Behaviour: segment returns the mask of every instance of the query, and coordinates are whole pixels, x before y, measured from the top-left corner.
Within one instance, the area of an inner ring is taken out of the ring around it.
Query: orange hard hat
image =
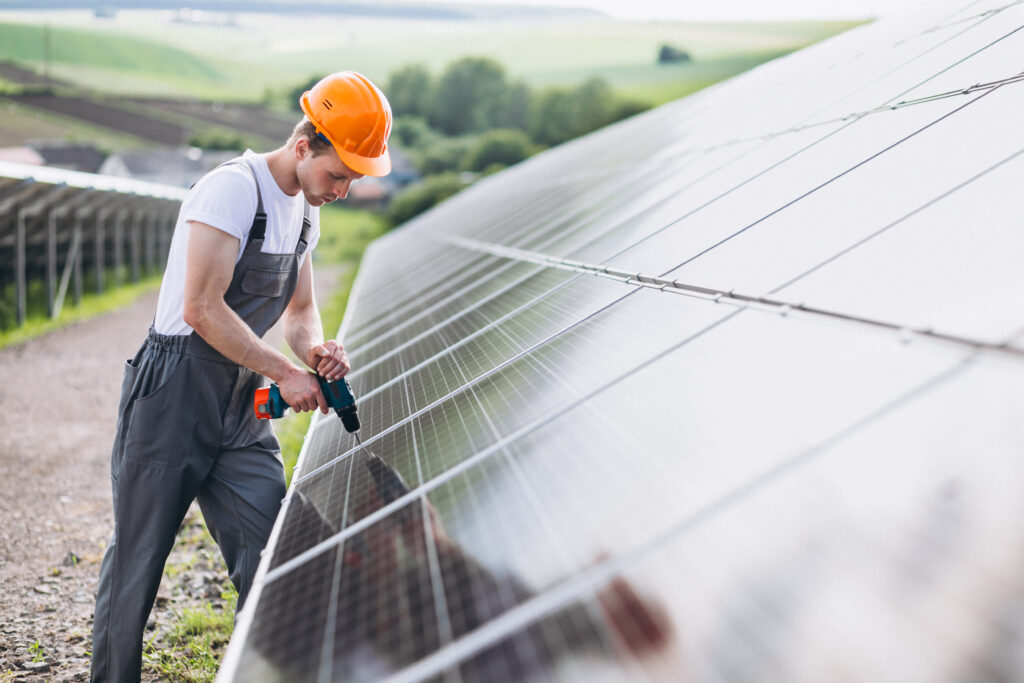
[[[323,78],[300,98],[301,109],[319,132],[332,146],[344,163],[353,170],[366,176],[385,176],[391,171],[391,163],[387,143],[392,124],[392,114],[389,102],[381,91],[365,76],[351,71],[342,71]]]

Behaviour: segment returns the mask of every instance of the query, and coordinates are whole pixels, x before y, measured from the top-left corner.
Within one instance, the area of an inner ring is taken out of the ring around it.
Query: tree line
[[[518,162],[547,147],[557,145],[649,108],[648,104],[618,96],[604,79],[594,77],[574,87],[532,88],[523,81],[510,79],[502,63],[487,57],[465,57],[450,63],[437,78],[422,64],[405,65],[391,73],[384,89],[394,112],[393,140],[410,156],[424,180],[400,193],[389,206],[390,219],[397,225],[462,189],[468,174],[489,174]],[[295,101],[320,78],[314,78],[293,91],[291,101]]]

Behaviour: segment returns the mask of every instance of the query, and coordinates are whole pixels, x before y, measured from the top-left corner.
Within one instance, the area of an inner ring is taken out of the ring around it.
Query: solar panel
[[[864,26],[682,99],[556,148],[477,184],[376,242],[366,255],[342,329],[362,421],[361,446],[333,416],[315,417],[274,534],[221,670],[220,680],[586,680],[817,681],[1024,680],[1024,523],[1024,313],[1024,251],[1015,186],[1023,168],[1023,2],[946,0]]]

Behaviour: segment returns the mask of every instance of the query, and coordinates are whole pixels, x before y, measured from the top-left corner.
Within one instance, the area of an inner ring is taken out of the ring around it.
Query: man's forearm
[[[295,366],[285,355],[263,342],[241,318],[222,301],[214,302],[195,313],[187,321],[203,339],[230,360],[278,382]]]
[[[309,364],[311,360],[308,356],[310,349],[323,343],[324,339],[321,318],[316,305],[310,305],[294,311],[290,310],[286,311],[283,319],[285,339],[297,357],[303,362]]]

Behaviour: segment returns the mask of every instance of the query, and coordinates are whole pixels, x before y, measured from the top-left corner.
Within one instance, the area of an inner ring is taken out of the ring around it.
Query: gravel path
[[[87,679],[92,617],[100,559],[112,529],[109,464],[123,364],[134,354],[145,335],[155,310],[156,294],[151,292],[124,309],[50,333],[18,347],[0,350],[0,533],[0,681],[70,681]],[[156,622],[169,615],[159,607],[179,598],[200,600],[217,591],[202,587],[211,577],[182,576],[184,588],[163,584],[155,616]],[[333,291],[340,269],[320,266],[317,270],[318,299]],[[280,330],[268,332],[267,342],[281,345]]]

